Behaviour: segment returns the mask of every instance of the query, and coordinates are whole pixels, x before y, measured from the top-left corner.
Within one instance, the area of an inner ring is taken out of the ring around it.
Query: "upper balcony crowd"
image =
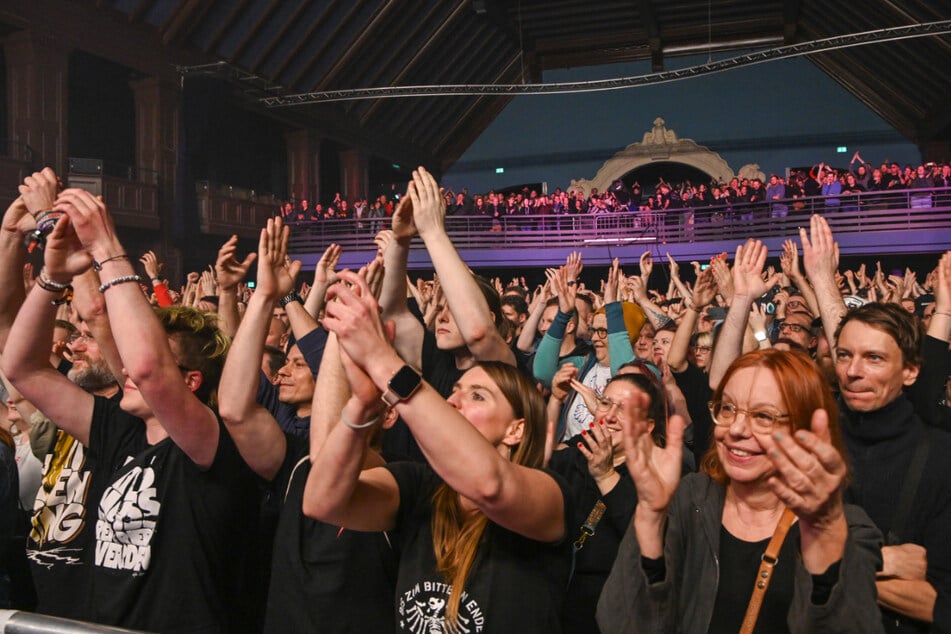
[[[951,200],[951,192],[943,192],[938,200],[930,190],[951,188],[951,163],[927,163],[916,166],[884,161],[877,167],[867,162],[856,152],[847,168],[841,169],[820,163],[807,170],[792,170],[789,175],[771,174],[767,179],[734,177],[728,182],[693,183],[689,181],[674,183],[663,178],[647,188],[636,182],[629,186],[618,178],[605,192],[556,189],[550,194],[526,187],[519,191],[471,194],[467,187],[458,193],[447,189],[444,194],[448,216],[492,218],[486,225],[499,230],[505,218],[570,214],[604,214],[618,212],[636,212],[646,226],[669,214],[709,211],[729,218],[750,219],[757,217],[782,218],[793,212],[853,210],[864,204],[877,204],[871,193],[922,190],[919,194],[910,194],[908,205],[914,208],[926,208]],[[332,201],[314,204],[306,199],[285,202],[280,211],[285,222],[301,223],[339,219],[377,219],[391,217],[398,201],[382,195],[372,201],[365,199],[349,201],[338,193]],[[812,202],[816,197],[824,197],[818,210]]]

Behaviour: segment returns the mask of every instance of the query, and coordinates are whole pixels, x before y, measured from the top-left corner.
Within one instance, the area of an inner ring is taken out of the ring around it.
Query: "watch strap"
[[[286,295],[277,301],[280,307],[285,308],[287,304],[293,302],[297,302],[303,304],[303,300],[299,294],[295,291],[292,291]]]

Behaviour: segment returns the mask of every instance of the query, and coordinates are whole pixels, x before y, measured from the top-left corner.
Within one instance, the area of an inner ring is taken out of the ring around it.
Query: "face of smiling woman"
[[[749,367],[736,370],[723,390],[722,401],[723,405],[731,405],[739,410],[731,424],[715,424],[714,432],[717,454],[726,474],[731,482],[749,484],[759,481],[765,482],[774,469],[773,465],[760,442],[763,432],[755,431],[750,412],[760,412],[772,415],[788,414],[788,410],[782,398],[778,381],[772,371],[759,367]],[[776,425],[777,429],[788,431],[788,425]]]

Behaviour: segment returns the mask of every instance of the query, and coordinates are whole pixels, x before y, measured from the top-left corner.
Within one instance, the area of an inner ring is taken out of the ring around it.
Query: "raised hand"
[[[52,210],[57,197],[57,193],[59,185],[58,178],[51,168],[45,167],[42,171],[36,172],[25,178],[24,182],[19,187],[19,193],[31,215],[36,216],[39,212]]]
[[[672,257],[668,251],[666,254],[670,267],[670,274],[672,278],[679,278],[679,265],[673,257]]]
[[[407,190],[407,196],[412,202],[414,221],[420,236],[425,238],[427,235],[444,232],[446,209],[446,204],[441,191],[435,179],[424,167],[420,166],[413,173],[413,179],[410,183]]]
[[[640,257],[639,264],[640,262],[640,276],[646,288],[648,286],[649,278],[653,269],[653,257],[651,251],[645,251]]]
[[[622,276],[620,269],[619,259],[615,257],[608,271],[608,277],[604,287],[604,303],[606,304],[618,301],[619,299],[618,290],[620,279]]]
[[[725,254],[712,258],[710,262],[710,270],[712,270],[719,291],[728,304],[731,303],[734,295],[734,287],[733,280],[729,265],[727,265]]]
[[[164,265],[161,261],[159,261],[154,251],[150,250],[140,257],[140,263],[142,263],[148,277],[153,280],[159,279]]]
[[[562,365],[555,373],[552,379],[552,394],[557,400],[564,401],[568,394],[578,373],[577,367],[573,364],[569,362]]]
[[[567,278],[570,280],[577,281],[583,268],[582,255],[580,252],[572,252],[567,256],[566,261],[565,268],[567,272]]]
[[[338,245],[332,242],[325,250],[315,268],[313,281],[315,287],[326,289],[330,285],[337,281],[337,277],[336,268],[340,258],[343,249]],[[378,254],[382,254],[382,251],[386,248],[380,246],[381,242],[377,242],[378,246]],[[385,233],[392,237],[393,231],[380,232]],[[380,239],[380,233],[374,241]]]
[[[225,242],[219,250],[215,266],[215,275],[218,286],[224,290],[234,290],[244,280],[250,266],[257,257],[257,253],[250,253],[240,262],[236,256],[238,240],[237,236],[233,235]]]
[[[9,206],[4,214],[0,228],[4,235],[12,235],[15,240],[19,242],[25,235],[33,231],[36,227],[36,223],[25,202],[22,196],[15,199]]]
[[[833,235],[828,223],[822,216],[813,215],[810,220],[810,228],[807,236],[806,228],[800,228],[800,238],[803,248],[803,264],[810,281],[815,285],[822,282],[834,285],[835,275],[838,271],[839,257],[839,246],[834,240]]]
[[[647,409],[647,395],[638,395],[633,419],[620,419],[626,463],[638,493],[638,512],[645,511],[655,516],[663,516],[680,481],[682,462],[684,421],[682,417],[675,415],[668,420],[666,447],[662,448],[656,446],[649,432],[646,415]]]
[[[597,484],[613,478],[616,473],[613,462],[614,454],[611,437],[603,420],[589,424],[589,428],[582,431],[581,440],[577,444],[578,451],[585,457],[588,464],[588,472]]]
[[[379,306],[366,281],[358,274],[347,270],[339,272],[340,281],[328,289],[323,325],[327,330],[336,334],[341,346],[360,369],[366,371],[369,364],[379,357],[382,350],[391,349],[390,338],[380,318]]]
[[[546,270],[546,275],[553,291],[557,296],[559,300],[559,310],[565,314],[569,314],[576,310],[575,306],[575,302],[577,294],[577,283],[573,280],[568,279],[567,267],[561,267],[558,269],[550,269]]]
[[[417,230],[414,219],[414,210],[413,203],[408,194],[402,198],[398,204],[393,214],[391,221],[392,230],[395,238],[408,240],[417,234]]]
[[[284,225],[280,217],[268,219],[266,227],[262,228],[259,240],[258,255],[258,267],[256,293],[261,293],[267,298],[273,300],[283,297],[293,290],[296,278],[301,266],[300,260],[288,263],[287,252],[287,244],[289,236],[289,228]]]
[[[94,258],[100,262],[123,253],[123,248],[117,236],[111,216],[103,200],[82,189],[70,188],[60,193],[53,206],[56,211],[62,211],[68,215],[75,234],[84,248],[91,253]]]
[[[768,251],[767,247],[759,240],[748,239],[746,243],[737,247],[734,265],[732,271],[733,291],[735,296],[754,298],[761,296],[770,288],[778,282],[778,274],[768,280],[764,281],[762,274]]]
[[[801,429],[792,434],[785,430],[778,430],[760,441],[776,469],[776,474],[767,480],[770,487],[786,506],[793,510],[803,524],[815,530],[823,530],[844,516],[842,494],[847,471],[844,458],[830,442],[828,413],[820,409],[813,413],[810,430]]]
[[[717,292],[717,286],[713,271],[709,268],[701,271],[694,286],[692,296],[692,305],[696,310],[700,310],[711,303],[715,297]]]
[[[89,269],[93,262],[93,257],[83,246],[74,229],[70,216],[64,214],[57,223],[47,238],[44,253],[44,266],[46,277],[54,282],[62,284],[69,283],[72,278],[77,276]]]

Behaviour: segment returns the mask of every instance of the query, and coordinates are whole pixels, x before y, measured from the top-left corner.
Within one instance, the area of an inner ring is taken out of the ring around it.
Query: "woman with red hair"
[[[762,606],[755,621],[758,632],[883,631],[876,603],[875,572],[880,560],[881,535],[863,511],[841,501],[848,475],[833,396],[815,363],[804,354],[767,349],[741,356],[727,370],[709,405],[714,424],[714,444],[702,459],[701,472],[680,479],[683,421],[675,416],[669,422],[666,448],[655,447],[642,420],[624,424],[626,460],[637,489],[638,505],[598,605],[598,620],[603,632],[657,631],[664,632],[738,632],[746,618],[754,586],[767,581]],[[775,568],[764,577],[761,566],[767,546],[779,526],[793,522],[775,560]]]

